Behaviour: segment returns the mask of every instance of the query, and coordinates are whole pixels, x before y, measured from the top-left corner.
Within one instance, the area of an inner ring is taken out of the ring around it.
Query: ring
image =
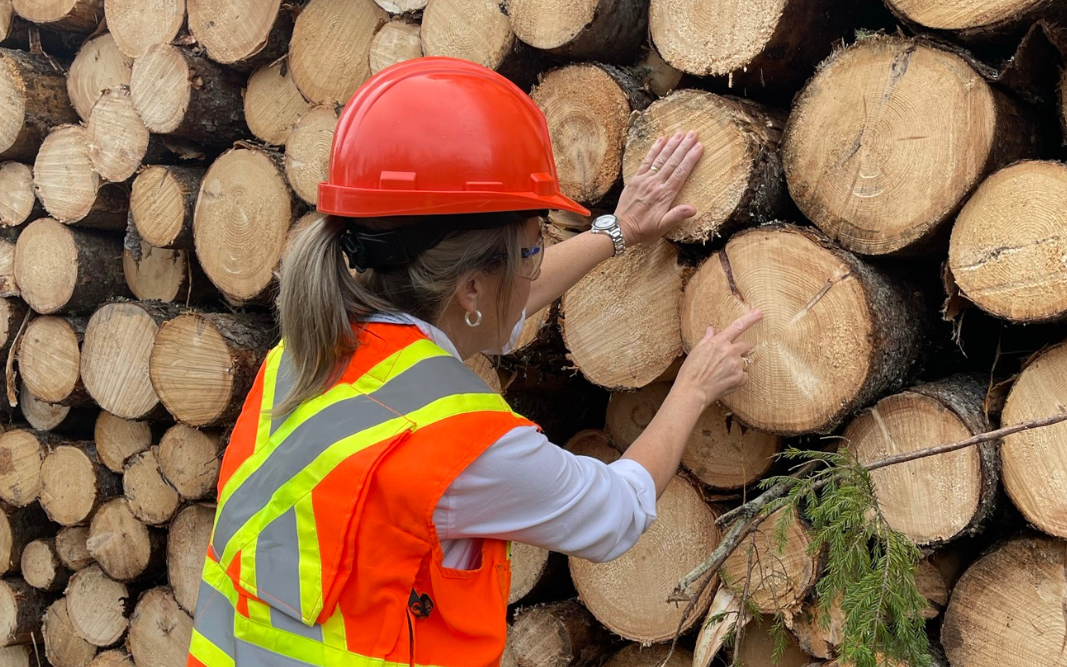
[[[660,168],[655,165],[652,165],[649,167],[650,171],[655,172],[659,171]]]
[[[751,358],[746,356],[747,357],[743,357],[745,364],[746,368],[753,363]]]

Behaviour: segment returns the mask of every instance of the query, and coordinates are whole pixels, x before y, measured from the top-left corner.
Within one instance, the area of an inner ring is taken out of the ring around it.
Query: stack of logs
[[[575,453],[613,462],[639,436],[665,398],[685,354],[705,333],[760,307],[748,384],[706,412],[691,436],[679,476],[658,503],[658,520],[632,551],[600,565],[516,544],[506,666],[573,667],[711,664],[718,642],[692,639],[702,618],[726,611],[740,617],[732,658],[751,667],[771,664],[770,615],[782,615],[791,632],[781,665],[836,665],[842,617],[820,618],[813,590],[824,566],[801,520],[789,525],[784,552],[758,531],[732,556],[686,623],[680,648],[668,650],[685,608],[667,600],[677,582],[713,550],[722,536],[716,518],[751,494],[786,446],[849,447],[863,463],[1055,414],[1067,404],[1067,298],[1066,156],[1059,127],[1062,4],[1032,0],[817,0],[744,3],[732,0],[265,0],[0,0],[0,337],[6,412],[0,442],[0,667],[175,666],[184,665],[222,453],[242,400],[277,333],[270,308],[279,267],[290,235],[311,222],[340,108],[367,77],[396,62],[431,54],[466,58],[496,69],[529,92],[547,116],[563,190],[596,211],[608,211],[655,137],[692,128],[706,153],[680,196],[697,214],[662,240],[603,263],[559,302],[529,318],[518,350],[506,359],[469,359],[470,366]],[[877,471],[874,476],[883,515],[925,554],[919,573],[934,645],[953,667],[1065,665],[1067,426],[1060,425]],[[555,242],[589,227],[587,219],[554,213],[545,232]],[[983,62],[1019,50],[1004,71]]]

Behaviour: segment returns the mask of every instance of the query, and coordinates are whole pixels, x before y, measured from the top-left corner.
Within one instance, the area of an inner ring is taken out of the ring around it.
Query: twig
[[[667,601],[676,602],[691,601],[694,597],[686,592],[693,583],[708,573],[717,571],[745,538],[749,536],[762,522],[769,514],[735,522],[716,548],[708,558],[700,565],[683,578]],[[754,503],[769,494],[764,494],[752,502]],[[773,499],[768,499],[764,504]]]
[[[739,517],[747,519],[753,516],[767,504],[784,496],[791,487],[793,483],[780,483],[751,501],[725,513],[716,520],[717,525],[723,526],[732,522]],[[798,480],[806,476],[816,468],[819,461],[810,461],[797,470],[791,477]]]

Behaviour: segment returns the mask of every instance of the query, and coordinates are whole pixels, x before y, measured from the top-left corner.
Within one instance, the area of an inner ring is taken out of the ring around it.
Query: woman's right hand
[[[710,326],[703,339],[692,348],[679,372],[673,388],[702,399],[704,409],[739,388],[748,380],[746,355],[752,350],[752,343],[737,340],[747,330],[763,317],[759,309],[750,311],[736,320],[723,331],[717,333]]]

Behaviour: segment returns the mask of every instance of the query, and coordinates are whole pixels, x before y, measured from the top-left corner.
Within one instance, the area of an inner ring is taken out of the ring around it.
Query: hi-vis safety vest
[[[270,408],[286,394],[292,380],[282,345],[270,352],[249,395],[223,460],[217,512],[198,599],[188,662],[189,667],[395,667],[485,667],[498,665],[506,637],[505,611],[511,581],[507,542],[483,540],[480,567],[469,572],[445,568],[432,516],[439,499],[458,474],[508,430],[531,423],[518,416],[465,365],[423,336],[414,326],[370,323],[360,331],[358,348],[340,382],[287,416],[271,419]]]

